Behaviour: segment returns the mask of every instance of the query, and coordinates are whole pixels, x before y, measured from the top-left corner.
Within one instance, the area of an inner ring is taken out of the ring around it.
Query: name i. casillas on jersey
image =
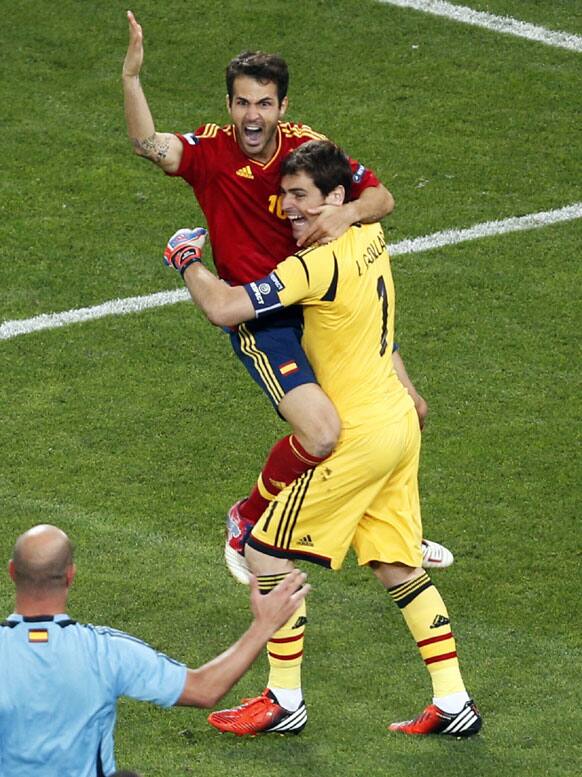
[[[356,259],[356,263],[358,271],[358,276],[362,276],[367,269],[379,258],[385,253],[386,243],[383,233],[380,231],[375,239],[367,246],[365,251],[360,259]]]

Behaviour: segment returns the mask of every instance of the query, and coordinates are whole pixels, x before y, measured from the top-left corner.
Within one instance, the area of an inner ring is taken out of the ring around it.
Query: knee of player
[[[292,427],[294,435],[309,454],[316,457],[326,457],[335,449],[341,430],[341,420],[332,402],[316,383],[300,385],[286,394],[279,406],[279,411]]]
[[[245,549],[245,558],[253,574],[257,576],[268,575],[286,574],[294,570],[293,562],[289,559],[274,557],[263,553],[247,545]]]
[[[304,431],[306,449],[313,455],[319,457],[324,457],[330,455],[336,446],[341,432],[341,421],[334,408],[333,412],[328,412],[317,417]]]

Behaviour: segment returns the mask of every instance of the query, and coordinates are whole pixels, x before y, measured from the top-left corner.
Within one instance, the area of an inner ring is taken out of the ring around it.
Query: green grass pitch
[[[303,680],[311,721],[301,737],[240,739],[220,735],[207,725],[204,712],[120,701],[117,740],[118,766],[137,768],[146,777],[251,777],[397,775],[572,777],[580,772],[580,545],[578,537],[580,415],[580,274],[581,220],[394,258],[399,339],[408,370],[431,407],[423,439],[421,483],[426,534],[452,547],[458,561],[449,571],[434,575],[453,617],[465,679],[485,718],[483,733],[471,740],[410,739],[387,734],[386,723],[418,712],[430,698],[428,678],[400,616],[370,576],[350,559],[339,575],[308,568],[313,587]],[[208,659],[235,639],[249,621],[246,591],[231,580],[222,564],[223,522],[228,505],[248,490],[270,445],[286,431],[230,352],[228,341],[187,303],[0,341],[0,558],[7,563],[15,536],[36,522],[56,522],[76,543],[79,574],[68,608],[73,618],[125,629],[192,665]],[[223,71],[228,58],[246,47],[279,51],[291,68],[289,117],[325,132],[373,168],[396,197],[397,210],[384,224],[389,242],[581,202],[580,54],[365,0],[161,3],[142,0],[133,8],[146,33],[145,89],[159,130],[190,131],[206,120],[225,122]],[[178,278],[161,265],[162,246],[175,229],[202,221],[189,189],[131,154],[124,127],[120,75],[127,39],[126,6],[117,0],[7,3],[1,27],[3,172],[0,178],[0,322],[179,287]],[[582,35],[581,0],[465,0],[475,9],[510,15],[552,29]],[[227,698],[228,704],[263,690],[267,661],[262,658]],[[12,584],[0,576],[0,606],[5,615],[12,611]]]

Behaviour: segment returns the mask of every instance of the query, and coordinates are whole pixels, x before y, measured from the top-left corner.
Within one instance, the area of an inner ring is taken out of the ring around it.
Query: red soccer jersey
[[[269,162],[263,163],[248,158],[241,150],[236,139],[236,128],[232,125],[221,127],[215,124],[206,124],[193,133],[178,136],[184,147],[181,162],[176,174],[190,184],[206,218],[216,267],[221,278],[233,284],[243,284],[264,276],[273,270],[277,263],[297,250],[287,219],[281,208],[280,187],[280,174],[281,162],[290,151],[308,141],[326,138],[303,124],[279,123],[277,131],[277,149]],[[379,181],[374,174],[352,159],[353,176],[352,197],[357,198],[365,188],[378,185]]]

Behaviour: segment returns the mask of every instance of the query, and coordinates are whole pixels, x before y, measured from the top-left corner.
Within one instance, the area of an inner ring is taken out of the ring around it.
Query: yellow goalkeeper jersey
[[[282,287],[278,291],[279,299],[284,306],[300,303],[304,310],[304,331],[302,344],[321,386],[333,402],[346,429],[376,420],[386,422],[401,418],[414,404],[396,375],[392,361],[395,309],[395,295],[389,257],[381,225],[377,223],[368,225],[354,225],[340,238],[326,245],[317,245],[301,251],[280,263],[274,272]]]

